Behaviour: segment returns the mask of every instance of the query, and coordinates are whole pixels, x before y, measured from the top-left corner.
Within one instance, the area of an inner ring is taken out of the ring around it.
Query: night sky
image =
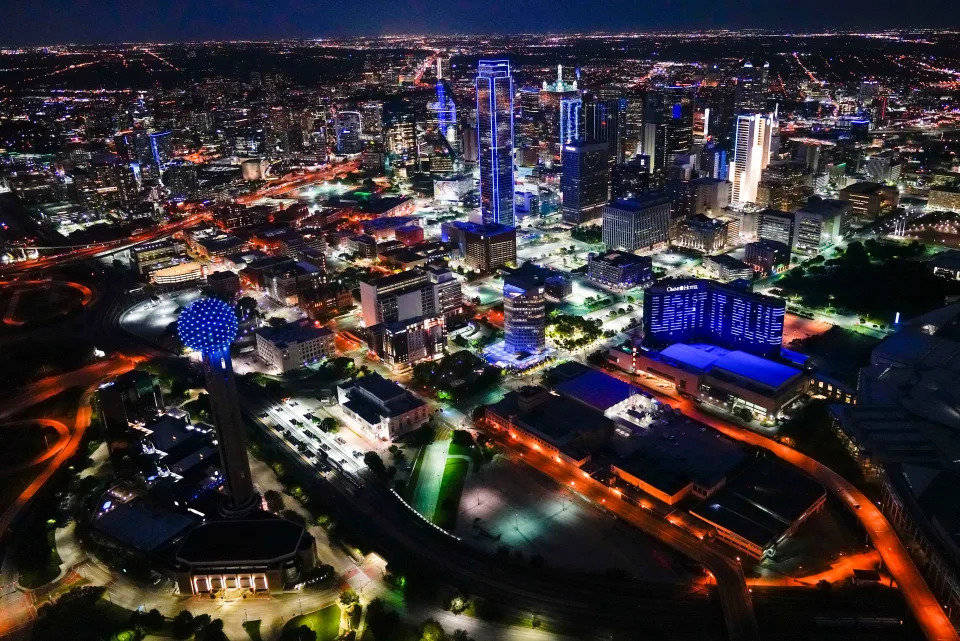
[[[401,34],[559,32],[758,27],[784,29],[935,27],[960,26],[960,11],[955,0],[922,0],[908,5],[899,0],[687,0],[459,0],[319,0],[98,0],[7,0],[0,21],[1,45],[142,41],[208,40]]]

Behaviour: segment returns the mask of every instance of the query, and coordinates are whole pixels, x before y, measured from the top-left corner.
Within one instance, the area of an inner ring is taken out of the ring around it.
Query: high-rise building
[[[478,75],[476,79],[478,144],[480,172],[480,200],[483,222],[511,226],[515,225],[513,152],[514,146],[513,100],[514,90],[509,60],[481,60],[478,64]]]
[[[451,80],[451,57],[443,55],[438,55],[436,61],[436,72],[437,80]]]
[[[772,209],[766,209],[759,214],[757,235],[760,240],[770,240],[782,243],[788,246],[792,246],[794,239],[795,217],[793,213],[785,212]]]
[[[738,115],[735,130],[734,156],[730,166],[730,179],[732,183],[731,204],[736,207],[756,202],[758,185],[763,171],[769,163],[773,123],[770,117],[757,114],[750,115]]]
[[[667,243],[669,239],[671,201],[665,194],[660,192],[646,194],[627,200],[617,200],[603,208],[603,240],[607,249],[633,251],[650,248]]]
[[[757,294],[713,281],[697,279],[681,279],[665,282],[648,288],[644,294],[644,342],[651,345],[661,345],[674,343],[706,342],[763,356],[778,356],[781,348],[786,303],[781,299]]]
[[[522,267],[505,276],[503,290],[504,312],[504,349],[511,354],[541,352],[545,346],[545,321],[546,317],[545,300],[545,271],[530,263],[525,263]]]
[[[619,90],[612,88],[608,90],[601,89],[601,94],[615,96],[610,98],[599,97],[586,103],[584,114],[587,141],[605,142],[608,144],[608,156],[611,165],[625,162],[625,143],[627,100],[619,96]]]
[[[182,342],[188,347],[201,353],[203,367],[226,485],[227,501],[221,510],[228,516],[244,516],[258,510],[260,500],[254,489],[246,447],[245,435],[231,360],[230,347],[237,335],[238,321],[233,307],[219,299],[201,298],[188,305],[180,314],[178,322],[178,333]]]
[[[436,100],[427,104],[428,120],[428,125],[436,128],[440,135],[444,137],[453,152],[459,154],[459,133],[457,125],[457,109],[452,97],[453,93],[445,80],[438,80],[436,87]]]
[[[446,267],[430,266],[426,268],[416,268],[393,274],[360,282],[362,320],[366,327],[420,317],[449,316],[458,312],[462,303],[460,283]]]
[[[603,207],[610,199],[610,169],[607,158],[608,144],[604,141],[600,142],[576,142],[564,145],[564,158],[561,179],[562,203],[562,217],[565,222],[579,224],[601,217]]]
[[[563,156],[563,147],[570,143],[582,140],[584,123],[583,114],[583,103],[580,97],[562,99],[560,103],[559,136],[561,147],[561,159]]]
[[[837,243],[842,236],[845,226],[845,222],[852,209],[851,203],[847,201],[811,197],[795,213],[795,225],[794,238],[792,247],[797,252],[809,254],[816,254]]]
[[[792,162],[772,162],[761,172],[761,178],[758,188],[756,201],[758,205],[786,211],[794,211],[809,197],[813,195],[812,176],[804,164]]]
[[[446,343],[445,319],[440,315],[430,317],[420,317],[380,324],[370,328],[368,334],[368,346],[388,366],[395,370],[403,370],[423,360],[442,356]]]
[[[370,101],[362,105],[361,121],[362,125],[362,132],[365,136],[372,137],[382,136],[383,132],[383,106],[382,102]]]
[[[766,111],[766,96],[768,83],[769,63],[765,63],[760,67],[756,67],[748,60],[743,66],[738,76],[734,96],[734,109],[737,114],[754,113],[761,113]]]
[[[588,279],[593,282],[610,287],[626,289],[649,284],[653,281],[652,260],[649,256],[639,256],[631,253],[610,250],[601,254],[590,254],[588,258]]]
[[[356,111],[340,111],[336,117],[336,125],[337,147],[338,152],[342,154],[352,154],[359,153],[362,149],[361,139],[362,121],[360,113]]]

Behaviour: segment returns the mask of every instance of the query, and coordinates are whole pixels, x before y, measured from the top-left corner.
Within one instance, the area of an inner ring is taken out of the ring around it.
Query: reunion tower
[[[211,404],[213,421],[215,426],[228,498],[222,509],[225,516],[245,516],[257,510],[260,502],[253,485],[229,348],[237,335],[238,323],[234,309],[227,303],[215,298],[201,298],[187,306],[181,313],[178,323],[178,335],[185,345],[201,353],[207,388]]]

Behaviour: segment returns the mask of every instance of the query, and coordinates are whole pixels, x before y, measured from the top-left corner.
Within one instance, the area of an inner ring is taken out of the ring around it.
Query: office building
[[[774,125],[770,117],[756,114],[738,116],[735,125],[734,155],[730,165],[729,176],[732,184],[731,204],[737,208],[757,201],[757,192],[762,173],[769,163],[772,134]]]
[[[834,245],[841,239],[846,227],[846,223],[852,209],[852,205],[849,201],[826,199],[814,196],[808,199],[795,213],[793,249],[799,253],[812,254],[817,254]]]
[[[789,246],[783,243],[772,240],[760,240],[755,242],[748,243],[745,248],[745,262],[752,267],[754,271],[764,276],[778,273],[789,267],[791,251]]]
[[[615,200],[630,199],[645,193],[650,189],[652,183],[650,174],[649,157],[641,154],[633,156],[630,160],[622,164],[617,164],[611,170],[612,180],[611,198]]]
[[[227,500],[222,509],[224,515],[235,517],[249,515],[259,508],[260,498],[254,489],[247,452],[245,435],[229,349],[237,334],[238,322],[234,308],[219,299],[201,298],[187,306],[180,314],[177,325],[180,339],[187,347],[200,352],[224,474]]]
[[[664,345],[679,342],[709,342],[731,349],[738,349],[760,355],[779,356],[782,340],[785,303],[782,299],[756,294],[709,280],[679,279],[652,286],[645,291],[643,323],[645,343]]]
[[[442,55],[438,55],[436,61],[436,75],[438,80],[448,80],[452,79],[451,70],[451,60],[450,56]]]
[[[362,152],[361,132],[362,128],[361,117],[361,113],[354,111],[342,111],[337,114],[335,120],[336,131],[337,151],[342,154],[356,154]]]
[[[899,192],[897,187],[871,182],[857,182],[845,187],[838,192],[838,198],[851,204],[850,218],[853,225],[860,226],[873,221],[896,208],[899,204]]]
[[[258,357],[277,371],[284,374],[324,359],[333,358],[336,354],[334,332],[326,327],[317,327],[311,323],[301,322],[293,322],[281,327],[262,327],[256,330],[256,348]]]
[[[608,147],[607,142],[574,142],[563,145],[564,153],[561,180],[562,204],[562,217],[564,221],[574,224],[581,224],[601,217],[603,208],[609,201],[610,193],[610,170],[607,157]]]
[[[794,238],[795,226],[795,215],[787,212],[770,209],[766,209],[759,213],[757,233],[758,239],[765,240],[771,240],[792,246]]]
[[[462,305],[462,295],[460,283],[446,267],[429,266],[425,268],[417,268],[365,281],[360,282],[362,320],[367,328],[380,324],[407,320],[420,317],[449,316],[456,314]]]
[[[937,187],[931,187],[928,193],[927,210],[932,211],[949,211],[960,212],[960,188],[939,186]]]
[[[545,284],[546,276],[543,270],[528,262],[521,267],[504,276],[503,294],[504,308],[504,347],[506,352],[515,354],[526,353],[532,354],[542,351],[545,346]]]
[[[442,226],[442,239],[456,244],[460,255],[469,268],[488,274],[500,267],[516,263],[516,228],[493,224],[484,225],[463,221],[456,221]]]
[[[771,162],[761,173],[761,179],[758,185],[756,205],[789,212],[793,212],[803,204],[813,194],[812,177],[806,166],[800,163],[788,162]]]
[[[480,200],[483,223],[511,226],[515,225],[513,150],[514,146],[513,100],[514,89],[509,60],[481,60],[478,64],[478,75],[476,79],[478,144],[480,172]]]
[[[443,316],[419,317],[377,325],[368,329],[368,346],[384,364],[396,371],[404,370],[421,361],[443,356],[446,344],[446,335],[445,320]]]
[[[652,259],[648,256],[640,256],[627,252],[610,250],[602,254],[590,254],[588,258],[588,270],[587,274],[590,281],[613,288],[626,289],[645,286],[653,282]]]
[[[753,277],[753,270],[752,266],[728,254],[719,254],[721,255],[705,256],[703,260],[703,269],[710,278],[724,283],[744,279],[749,279]]]
[[[180,241],[172,239],[154,241],[131,248],[130,253],[131,263],[139,275],[147,275],[152,271],[179,261],[185,250],[184,244]]]
[[[391,441],[417,429],[427,421],[430,415],[429,406],[422,400],[398,384],[384,378],[378,372],[337,384],[337,399],[344,414],[358,427],[366,431],[375,438],[385,441]]]
[[[728,239],[728,225],[725,221],[707,216],[703,214],[698,214],[687,217],[680,223],[677,236],[673,240],[673,244],[685,248],[708,254],[719,251],[726,246]]]
[[[620,90],[615,88],[602,88],[598,97],[585,103],[584,116],[587,141],[600,142],[606,142],[608,146],[607,154],[611,166],[625,162],[625,144],[627,99],[620,97]]]
[[[648,193],[634,198],[615,201],[603,208],[603,240],[607,249],[633,251],[658,247],[666,244],[669,239],[671,204],[669,197],[661,193]]]
[[[690,214],[710,214],[717,215],[730,204],[732,184],[728,181],[709,177],[701,177],[691,181]]]
[[[561,159],[565,151],[564,146],[583,140],[584,135],[583,103],[580,97],[565,98],[560,101],[559,124],[559,141],[561,148]]]

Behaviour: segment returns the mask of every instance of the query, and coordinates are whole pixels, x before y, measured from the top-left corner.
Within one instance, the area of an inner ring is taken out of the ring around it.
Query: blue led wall
[[[715,281],[693,279],[674,281],[647,289],[644,294],[644,342],[649,345],[660,346],[680,342],[707,342],[731,349],[737,349],[758,355],[770,357],[779,355],[782,341],[785,304],[783,300],[739,290]]]

